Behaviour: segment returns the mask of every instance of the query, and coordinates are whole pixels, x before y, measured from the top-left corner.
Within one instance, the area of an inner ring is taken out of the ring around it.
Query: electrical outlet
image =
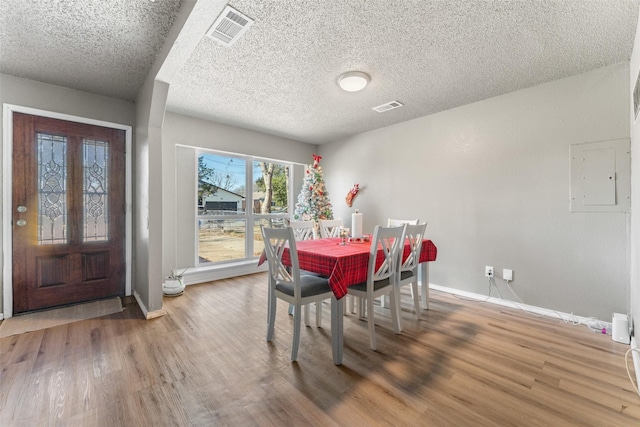
[[[503,280],[509,282],[513,281],[513,270],[509,269],[503,269]]]
[[[494,277],[494,268],[491,266],[485,266],[485,276],[490,278]]]

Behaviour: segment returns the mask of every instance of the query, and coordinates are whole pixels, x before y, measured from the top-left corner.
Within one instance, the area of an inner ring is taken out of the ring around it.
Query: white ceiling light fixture
[[[356,92],[364,89],[369,82],[371,77],[365,73],[357,71],[352,71],[343,74],[339,77],[338,82],[339,86],[344,90],[350,92]]]

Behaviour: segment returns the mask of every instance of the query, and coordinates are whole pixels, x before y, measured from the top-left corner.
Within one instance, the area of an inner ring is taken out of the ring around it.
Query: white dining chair
[[[366,315],[369,328],[370,346],[372,350],[377,350],[377,342],[375,332],[374,310],[373,299],[386,294],[390,295],[391,316],[393,328],[396,333],[400,332],[397,298],[397,289],[396,285],[397,273],[398,252],[403,246],[403,240],[404,226],[394,227],[388,227],[376,226],[371,243],[367,278],[366,282],[350,286],[346,289],[348,294],[359,298],[360,314],[364,312],[364,304],[366,300]],[[382,250],[383,256],[381,265],[376,268],[379,246]]]
[[[298,241],[305,240],[318,239],[317,230],[315,221],[311,220],[307,221],[298,221],[292,220],[288,222],[292,228],[294,232],[295,238]]]
[[[387,225],[388,227],[397,226],[401,226],[405,224],[409,224],[414,225],[419,223],[419,219],[400,219],[388,218]],[[380,303],[381,307],[386,307],[386,302],[387,302],[385,297],[381,298]]]
[[[396,226],[400,226],[406,224],[410,224],[415,225],[419,223],[419,219],[411,220],[400,219],[388,218],[387,225],[389,227]]]
[[[406,258],[403,261],[403,249],[399,250],[397,274],[396,284],[397,288],[398,316],[401,312],[401,288],[410,284],[412,297],[417,319],[421,319],[420,303],[419,305],[420,295],[418,289],[418,273],[419,263],[425,231],[427,224],[405,224],[405,237],[404,241],[408,241],[410,250]],[[397,320],[401,327],[400,319]]]
[[[262,227],[262,232],[267,259],[269,266],[268,309],[267,342],[273,339],[276,314],[277,300],[279,298],[294,306],[294,323],[293,340],[290,360],[296,361],[300,339],[301,319],[301,307],[314,302],[320,302],[326,299],[331,299],[333,293],[326,278],[313,275],[301,275],[300,272],[295,238],[292,227],[280,228],[270,228]],[[291,266],[286,266],[281,259],[286,249],[288,249]]]
[[[320,234],[322,238],[333,237],[340,237],[340,228],[344,226],[343,219],[335,219],[333,220],[318,220],[318,227],[320,230]],[[357,298],[353,297],[348,297],[349,300],[348,305],[348,309],[351,313],[355,313],[355,306]]]
[[[303,221],[289,220],[289,226],[293,229],[294,235],[296,241],[312,240],[318,238],[316,224],[314,220]],[[316,326],[321,328],[322,316],[322,302],[316,302]],[[304,318],[306,326],[310,326],[310,305],[305,305],[305,309]],[[293,305],[289,305],[289,314],[293,316],[294,310]],[[315,275],[317,274],[301,270],[301,274],[308,274]]]
[[[340,228],[344,226],[343,220],[339,218],[340,219],[326,220],[319,220],[318,223],[321,237],[324,238],[335,237],[339,237],[340,232]]]

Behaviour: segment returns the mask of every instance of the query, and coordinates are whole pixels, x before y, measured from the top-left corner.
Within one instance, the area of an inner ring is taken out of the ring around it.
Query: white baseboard
[[[143,304],[141,299],[137,291],[135,289],[133,292],[133,295],[140,308],[144,315],[146,319],[146,316],[148,311],[145,305]]]
[[[554,310],[529,305],[518,302],[492,297],[487,298],[487,295],[478,294],[453,288],[445,287],[430,283],[428,288],[435,290],[465,297],[470,299],[479,300],[508,307],[521,309],[525,311],[541,315],[557,318],[565,321],[569,320],[573,323],[588,325],[593,323],[594,319],[575,315],[571,313],[565,313]],[[596,321],[602,324],[610,331],[612,326],[611,322],[607,322],[596,319]]]
[[[638,344],[634,337],[632,337],[631,340],[632,356],[634,369],[636,376],[636,384],[640,384],[640,353],[638,348]]]
[[[163,307],[162,309],[149,312],[146,306],[143,304],[141,299],[138,293],[134,289],[133,295],[141,310],[144,316],[147,320],[163,316],[167,313],[165,309]]]
[[[161,309],[149,312],[147,312],[145,317],[147,321],[148,320],[156,318],[161,317],[167,314],[167,311],[163,308]]]

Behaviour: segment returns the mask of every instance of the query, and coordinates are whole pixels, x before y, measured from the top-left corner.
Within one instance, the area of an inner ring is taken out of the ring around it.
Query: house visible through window
[[[289,216],[290,208],[290,186],[291,164],[283,163],[249,157],[243,157],[213,152],[200,151],[197,156],[198,161],[197,194],[197,256],[199,265],[213,263],[229,262],[255,258],[264,250],[259,226],[281,226]]]

